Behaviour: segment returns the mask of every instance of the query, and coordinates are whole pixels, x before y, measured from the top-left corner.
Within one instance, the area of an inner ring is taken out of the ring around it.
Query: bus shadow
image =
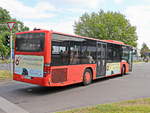
[[[107,77],[104,77],[94,80],[93,83],[96,83],[105,81],[117,78],[119,79],[123,79],[127,77],[129,74],[128,73],[125,75],[119,75]]]
[[[17,89],[17,92],[23,93],[25,95],[35,95],[39,96],[53,94],[62,92],[68,90],[66,91],[77,88],[87,87],[89,86],[83,86],[82,83],[78,83],[80,84],[75,84],[66,86],[58,87],[47,87],[37,86],[33,86],[21,89]],[[124,79],[125,76],[128,76],[128,74],[124,76],[118,75],[119,76],[104,77],[93,81],[91,85],[99,82],[103,82],[108,80],[117,78]]]
[[[82,84],[73,84],[75,85],[71,85],[59,87],[49,87],[35,86],[25,88],[21,89],[17,89],[17,92],[24,93],[26,95],[35,95],[40,96],[45,95],[58,93],[66,90],[70,90],[76,88],[82,87]]]

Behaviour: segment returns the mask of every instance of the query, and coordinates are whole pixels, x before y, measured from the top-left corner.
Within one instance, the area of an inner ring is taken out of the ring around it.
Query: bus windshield
[[[44,49],[44,41],[45,33],[23,33],[25,34],[20,34],[16,36],[16,51],[23,52],[42,52]]]

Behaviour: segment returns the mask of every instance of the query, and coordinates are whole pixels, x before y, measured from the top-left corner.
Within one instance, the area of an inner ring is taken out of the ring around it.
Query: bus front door
[[[100,77],[105,76],[106,72],[106,51],[107,47],[105,43],[102,43],[98,42],[97,45],[97,75],[96,73],[97,76],[95,77]]]

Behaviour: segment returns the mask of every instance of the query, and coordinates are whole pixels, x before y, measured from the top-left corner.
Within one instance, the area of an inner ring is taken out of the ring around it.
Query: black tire
[[[123,75],[121,76],[126,75],[126,68],[124,64],[121,71],[121,75]]]
[[[88,85],[92,83],[92,73],[90,69],[85,69],[83,76],[83,84],[84,86]],[[89,77],[87,81],[87,75]]]

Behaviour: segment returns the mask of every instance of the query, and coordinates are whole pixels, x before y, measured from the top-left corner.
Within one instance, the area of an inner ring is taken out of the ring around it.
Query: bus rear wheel
[[[90,69],[85,69],[83,76],[83,84],[84,86],[87,85],[91,84],[92,80],[92,73]]]

